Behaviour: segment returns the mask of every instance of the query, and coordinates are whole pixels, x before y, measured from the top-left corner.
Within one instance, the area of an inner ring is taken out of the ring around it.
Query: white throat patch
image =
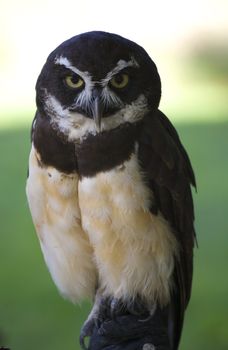
[[[81,114],[76,112],[72,112],[67,109],[62,108],[61,104],[55,97],[51,95],[47,95],[46,102],[47,110],[50,111],[51,122],[54,128],[59,130],[65,135],[66,135],[69,141],[81,141],[88,136],[89,133],[94,135],[98,132],[95,123],[93,119],[88,118]],[[122,124],[127,123],[134,123],[142,119],[149,110],[147,106],[147,101],[144,95],[140,95],[135,101],[130,104],[125,106],[120,110],[112,115],[101,120],[101,131],[108,131],[116,128]]]

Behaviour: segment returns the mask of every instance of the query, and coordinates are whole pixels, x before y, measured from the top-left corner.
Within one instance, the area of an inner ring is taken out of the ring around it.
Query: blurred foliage
[[[228,82],[228,45],[226,41],[217,41],[213,40],[211,41],[197,41],[197,44],[193,46],[188,54],[189,55],[188,64],[192,65],[194,71],[198,74],[200,78],[207,79],[214,79],[218,81],[222,84]]]
[[[0,294],[0,328],[4,343],[0,345],[8,346],[13,350],[36,350],[40,349],[57,350],[79,350],[78,339],[80,328],[89,311],[90,305],[85,303],[80,306],[74,306],[64,300],[59,296],[46,268],[34,230],[28,209],[25,194],[25,185],[30,144],[29,128],[0,130],[1,179],[0,184],[0,213],[1,225],[0,244],[1,248],[0,261],[0,279],[1,283]],[[228,303],[227,299],[228,291],[227,266],[228,260],[227,250],[228,236],[227,206],[228,190],[227,180],[228,168],[227,156],[228,142],[228,123],[180,124],[176,125],[182,140],[190,155],[196,175],[198,187],[198,193],[193,195],[195,199],[196,225],[199,247],[195,252],[195,269],[192,298],[187,312],[180,350],[215,350],[224,350],[228,348]]]

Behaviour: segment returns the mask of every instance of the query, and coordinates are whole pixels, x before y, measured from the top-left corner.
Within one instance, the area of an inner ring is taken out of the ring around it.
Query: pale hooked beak
[[[102,115],[104,108],[103,104],[99,96],[96,96],[93,102],[92,111],[93,120],[94,120],[96,128],[96,131],[99,132],[101,131],[101,123]]]

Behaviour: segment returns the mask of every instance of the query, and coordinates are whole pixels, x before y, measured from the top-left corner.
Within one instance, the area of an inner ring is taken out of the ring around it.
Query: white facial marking
[[[136,60],[132,56],[131,60],[127,61],[123,60],[119,60],[117,63],[116,67],[107,74],[105,78],[101,81],[102,86],[106,86],[109,82],[112,77],[117,74],[122,70],[127,67],[139,67],[139,65]]]
[[[122,102],[118,96],[110,89],[108,85],[110,80],[113,79],[111,78],[120,72],[120,71],[127,67],[139,67],[139,66],[135,59],[132,57],[130,61],[120,60],[118,61],[116,67],[107,74],[105,78],[101,80],[101,84],[103,87],[102,93],[102,97],[104,104],[110,106],[114,106],[116,105],[121,106]]]
[[[68,69],[77,74],[83,79],[85,83],[85,87],[79,95],[76,100],[72,108],[83,107],[87,109],[90,108],[92,101],[92,90],[95,84],[99,84],[99,85],[103,86],[102,94],[102,98],[103,102],[106,106],[113,106],[118,105],[118,107],[122,103],[120,99],[108,86],[109,81],[111,80],[113,76],[117,74],[122,70],[127,67],[140,67],[136,61],[133,57],[128,61],[123,60],[119,60],[115,68],[108,73],[105,78],[100,81],[96,81],[92,80],[92,77],[90,73],[86,71],[84,72],[73,66],[72,63],[65,57],[61,56],[55,58],[55,64],[63,65]]]
[[[119,106],[123,105],[123,103],[119,97],[106,85],[103,89],[102,92],[101,97],[104,104],[104,106],[115,107],[115,106]]]
[[[108,131],[113,129],[127,122],[130,123],[134,123],[142,119],[147,112],[148,112],[147,101],[144,95],[140,95],[137,100],[130,104],[123,107],[123,108],[112,115],[101,120],[101,131]],[[78,140],[82,140],[87,137],[88,134],[93,134],[94,136],[97,132],[95,123],[92,119],[86,118],[77,113],[69,112],[69,116],[68,120],[78,119],[78,124],[80,124],[80,128],[71,128],[68,137],[70,141]],[[79,122],[79,116],[81,117]]]
[[[69,141],[81,141],[88,136],[89,133],[94,135],[97,133],[97,129],[93,119],[87,118],[81,114],[76,112],[72,112],[67,109],[63,109],[59,101],[53,96],[48,94],[46,100],[47,112],[49,113],[53,127],[58,129],[67,136]],[[101,131],[108,131],[113,129],[117,127],[126,122],[130,123],[134,123],[142,119],[147,112],[148,112],[147,101],[144,95],[140,95],[135,101],[130,104],[125,106],[119,111],[108,117],[101,119]]]
[[[56,97],[50,94],[46,91],[45,105],[47,113],[51,118],[51,122],[54,128],[59,130],[67,136],[69,141],[80,141],[85,138],[86,138],[89,133],[94,135],[98,132],[94,120],[86,117],[80,113],[72,111],[74,109],[81,108],[92,111],[93,105],[92,91],[96,83],[102,86],[101,98],[105,106],[112,107],[118,106],[119,110],[112,115],[101,120],[101,127],[99,131],[107,131],[113,129],[126,122],[134,123],[141,119],[148,111],[147,104],[147,100],[144,95],[140,95],[136,100],[126,106],[109,86],[109,82],[112,77],[120,72],[127,67],[139,67],[137,61],[132,57],[129,61],[121,60],[118,61],[116,67],[107,74],[105,78],[99,81],[92,80],[91,74],[87,71],[84,72],[75,67],[68,58],[61,56],[55,58],[55,64],[63,66],[80,76],[85,81],[85,87],[82,91],[76,98],[73,104],[67,108],[63,108],[61,104]]]
[[[56,57],[55,62],[55,64],[63,65],[65,67],[70,70],[74,73],[78,74],[84,81],[85,83],[85,87],[82,91],[78,96],[72,108],[80,107],[84,107],[88,108],[91,102],[92,92],[93,87],[96,82],[92,80],[92,77],[88,71],[82,71],[77,68],[74,66],[72,64],[66,57],[60,56],[61,57]]]
[[[104,86],[108,83],[111,78],[122,70],[127,67],[139,67],[139,65],[133,56],[130,61],[120,60],[118,61],[116,67],[107,74],[105,78],[100,81],[92,81],[93,85],[95,83],[99,83],[103,86]],[[87,79],[89,79],[91,83],[91,76],[89,72],[87,71],[84,72],[80,70],[74,66],[72,64],[68,59],[68,58],[61,56],[55,58],[55,64],[62,65],[69,69],[73,72],[81,76],[84,79],[85,83]]]
[[[66,57],[60,56],[61,57],[56,57],[55,62],[55,64],[62,65],[66,68],[79,75],[85,82],[86,83],[91,83],[91,77],[90,73],[86,71],[82,71],[72,65],[72,64]]]
[[[53,95],[49,94],[46,91],[45,102],[45,107],[47,112],[51,117],[56,119],[60,119],[68,117],[69,113],[68,109],[64,109],[59,101]]]

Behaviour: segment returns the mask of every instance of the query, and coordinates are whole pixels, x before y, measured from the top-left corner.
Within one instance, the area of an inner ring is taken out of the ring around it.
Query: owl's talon
[[[87,348],[85,343],[85,339],[87,335],[81,332],[80,335],[79,340],[80,346],[82,350],[86,350],[89,348]]]
[[[139,322],[147,322],[152,319],[156,310],[157,306],[155,303],[148,312],[149,312],[148,316],[142,319],[139,319]]]
[[[132,314],[136,316],[149,315],[150,317],[150,312],[147,306],[142,300],[138,299],[137,299],[127,305],[127,310]],[[149,316],[146,316],[146,320],[148,317]]]
[[[81,348],[85,350],[89,349],[85,342],[86,338],[90,338],[91,337],[93,333],[95,328],[99,329],[102,320],[103,308],[104,308],[103,304],[103,300],[99,291],[99,289],[96,294],[96,295],[93,307],[89,315],[82,328],[81,328],[79,340]]]
[[[123,302],[119,299],[115,298],[113,298],[110,303],[110,314],[112,319],[114,319],[120,314],[123,312],[124,308]]]
[[[110,300],[110,315],[112,319],[114,319],[118,316],[122,314],[131,314],[135,316],[140,316],[142,317],[142,321],[145,320],[149,320],[152,316],[153,315],[156,308],[156,305],[150,310],[145,303],[141,300],[136,298],[134,301],[130,301],[125,303],[120,299],[114,298]]]
[[[80,332],[80,336],[79,339],[80,345],[82,349],[83,350],[88,350],[88,347],[87,347],[85,342],[86,338],[90,338],[92,336],[94,328],[97,327],[98,321],[98,319],[96,318],[89,318],[84,324]]]

